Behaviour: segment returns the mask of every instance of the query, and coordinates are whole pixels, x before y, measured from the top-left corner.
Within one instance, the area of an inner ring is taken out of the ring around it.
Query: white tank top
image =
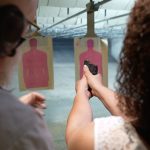
[[[94,150],[145,150],[147,149],[142,142],[137,134],[135,129],[130,125],[132,124],[127,123],[122,119],[124,118],[113,116],[109,116],[111,117],[100,118],[96,118],[94,121],[94,139],[95,137],[94,144]]]

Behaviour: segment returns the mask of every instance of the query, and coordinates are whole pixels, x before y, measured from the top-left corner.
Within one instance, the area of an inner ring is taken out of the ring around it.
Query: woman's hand
[[[76,87],[76,91],[77,95],[81,94],[85,94],[89,99],[91,96],[90,92],[88,90],[88,84],[85,76],[83,76],[82,79],[77,82]]]
[[[122,116],[125,120],[129,120],[131,118],[129,118],[123,114],[119,107],[118,106],[118,100],[116,96],[117,96],[117,93],[116,93],[110,89],[104,86],[103,87],[101,75],[100,74],[96,75],[92,75],[87,66],[84,66],[84,74],[86,77],[88,84],[91,88],[92,90],[92,94],[100,99],[101,101],[111,114],[117,116]]]
[[[44,96],[36,92],[31,92],[33,93],[30,93],[21,97],[20,98],[19,100],[23,103],[27,105],[29,105],[33,107],[34,107],[38,114],[43,115],[44,115],[44,112],[41,110],[46,109],[45,99]]]
[[[93,93],[91,94],[97,97],[101,97],[100,88],[101,90],[103,86],[102,82],[102,78],[100,74],[94,75],[90,72],[88,67],[85,65],[84,64],[84,69],[83,67],[85,77],[86,77],[88,84],[92,90],[91,92]]]

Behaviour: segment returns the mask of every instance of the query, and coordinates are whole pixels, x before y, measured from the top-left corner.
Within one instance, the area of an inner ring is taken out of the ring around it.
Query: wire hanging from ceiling
[[[49,0],[47,0],[47,6],[49,6]]]
[[[59,17],[61,12],[61,8],[60,6],[59,11],[57,16]]]

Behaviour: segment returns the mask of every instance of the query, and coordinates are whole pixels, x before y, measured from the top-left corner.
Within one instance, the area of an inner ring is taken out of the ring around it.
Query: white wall
[[[121,51],[123,44],[124,37],[120,38],[114,38],[109,40],[110,48],[110,52],[113,58],[117,61],[119,60],[119,55]]]

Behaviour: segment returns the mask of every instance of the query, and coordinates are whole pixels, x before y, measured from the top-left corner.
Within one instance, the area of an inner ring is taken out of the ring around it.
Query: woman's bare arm
[[[87,79],[89,85],[92,89],[92,94],[100,99],[101,101],[111,114],[116,116],[120,116],[124,118],[124,119],[128,121],[132,119],[127,116],[125,116],[123,112],[122,112],[118,106],[118,104],[117,93],[110,89],[104,86],[103,87],[101,75],[100,74],[96,75],[92,75],[89,70],[87,66],[84,66],[84,73]]]
[[[66,132],[66,140],[68,147],[69,150],[82,150],[84,149],[89,150],[93,150],[93,145],[94,141],[93,132],[92,113],[91,107],[89,103],[89,94],[87,90],[87,82],[85,77],[83,77],[79,82],[77,86],[77,93],[74,100],[74,103],[69,116],[68,118]]]

